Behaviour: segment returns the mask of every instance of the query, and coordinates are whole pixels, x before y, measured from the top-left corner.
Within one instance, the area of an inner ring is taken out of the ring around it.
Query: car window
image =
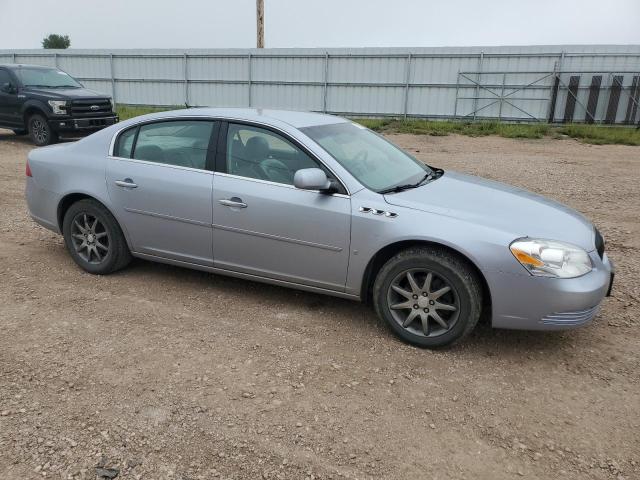
[[[137,127],[135,127],[127,130],[120,134],[117,140],[114,150],[114,156],[126,158],[130,158],[135,137],[137,131]]]
[[[227,135],[227,173],[252,178],[292,185],[295,171],[306,168],[322,168],[318,163],[297,147],[280,135],[269,130],[251,126],[235,124],[229,124]]]
[[[5,70],[0,69],[0,87],[8,83],[12,83],[8,72]]]
[[[187,120],[183,121],[167,121],[143,125],[140,127],[133,153],[133,159],[144,160],[159,163],[201,169],[205,169],[209,143],[213,127],[213,122],[208,121]],[[126,139],[122,143],[126,153]]]

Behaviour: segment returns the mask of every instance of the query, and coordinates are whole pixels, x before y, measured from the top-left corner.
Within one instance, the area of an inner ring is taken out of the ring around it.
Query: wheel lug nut
[[[413,308],[416,309],[418,309],[420,307],[416,304],[414,304]]]
[[[418,299],[418,295],[415,295],[414,293],[413,298],[414,299]]]
[[[424,308],[424,312],[427,313],[429,313],[429,309],[428,308]]]
[[[430,300],[429,303],[430,305],[434,305],[436,303],[432,300]]]

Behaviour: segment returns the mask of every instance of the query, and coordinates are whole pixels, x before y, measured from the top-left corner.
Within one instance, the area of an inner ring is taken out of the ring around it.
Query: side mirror
[[[306,169],[301,169],[296,172],[294,176],[294,186],[299,189],[308,190],[317,190],[325,192],[332,191],[334,187],[333,183],[328,178],[324,171],[318,168],[308,168]]]
[[[7,82],[0,86],[0,91],[10,94],[15,93],[16,89],[15,88],[11,83]]]

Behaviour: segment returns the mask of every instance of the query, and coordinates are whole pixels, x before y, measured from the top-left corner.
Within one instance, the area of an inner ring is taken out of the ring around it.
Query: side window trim
[[[135,128],[136,130],[133,138],[131,150],[129,156],[130,159],[133,159],[137,142],[137,141],[141,126],[137,125]]]
[[[239,120],[228,120],[220,122],[224,125],[221,126],[217,150],[215,167],[215,172],[222,173],[230,175],[227,170],[227,140],[229,124],[239,125],[262,129],[275,134],[281,137],[303,152],[312,160],[318,164],[321,169],[330,174],[330,176],[338,182],[339,186],[339,190],[338,194],[345,195],[349,195],[348,191],[343,182],[325,163],[306,147],[285,132],[263,124]],[[276,182],[269,182],[280,185],[287,185]]]

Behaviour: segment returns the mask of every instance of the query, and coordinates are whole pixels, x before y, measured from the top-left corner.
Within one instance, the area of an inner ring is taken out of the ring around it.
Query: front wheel
[[[93,274],[108,274],[125,267],[132,259],[123,234],[115,218],[103,205],[94,200],[86,199],[72,204],[65,214],[63,222],[63,233],[67,249],[75,262],[86,271]]]
[[[381,269],[375,281],[373,293],[376,312],[400,338],[412,344],[422,347],[440,347],[452,344],[469,334],[477,323],[481,312],[482,299],[480,283],[474,270],[463,259],[445,250],[419,247],[402,251],[388,261]]]
[[[41,114],[37,113],[30,116],[28,122],[28,129],[31,139],[36,146],[44,146],[58,142],[58,134],[52,130],[45,116]]]

